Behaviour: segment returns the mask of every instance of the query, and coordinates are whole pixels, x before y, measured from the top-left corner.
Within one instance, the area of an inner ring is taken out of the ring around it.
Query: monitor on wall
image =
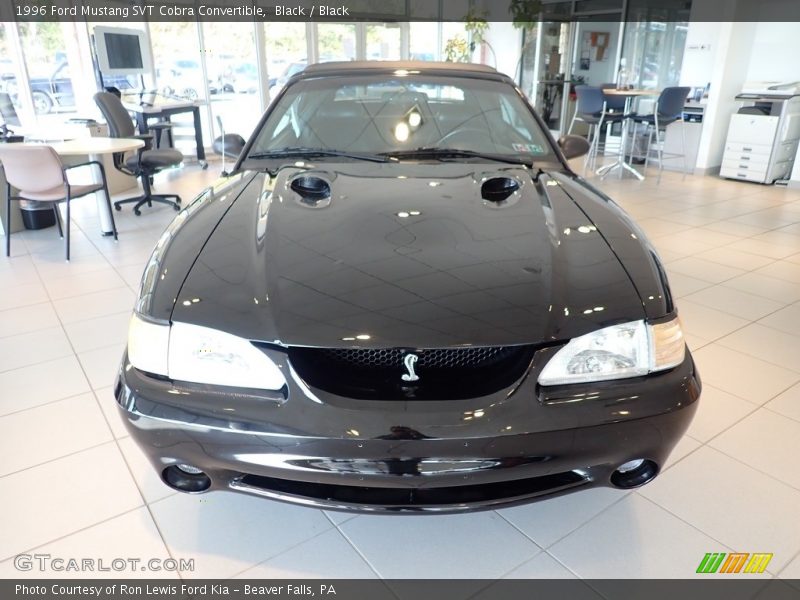
[[[95,45],[100,72],[104,75],[143,75],[149,72],[151,61],[148,43],[144,31],[129,29],[97,26],[94,30]]]

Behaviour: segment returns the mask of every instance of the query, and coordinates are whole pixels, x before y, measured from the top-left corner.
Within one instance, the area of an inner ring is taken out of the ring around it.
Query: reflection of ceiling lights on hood
[[[400,142],[404,142],[408,140],[410,133],[410,129],[408,125],[405,121],[402,121],[395,126],[394,133],[395,138]]]
[[[371,336],[368,334],[360,334],[353,336],[349,336],[341,338],[343,342],[344,341],[353,341],[358,340],[363,341],[370,340]]]
[[[398,142],[403,142],[407,141],[413,131],[417,129],[422,123],[422,116],[417,106],[414,106],[409,110],[401,121],[394,127],[394,135]]]

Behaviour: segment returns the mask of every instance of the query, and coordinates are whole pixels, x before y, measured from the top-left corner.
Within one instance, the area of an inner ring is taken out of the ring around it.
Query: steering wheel
[[[442,136],[439,140],[435,142],[437,146],[454,138],[468,134],[473,135],[477,135],[477,141],[483,141],[488,133],[484,130],[473,127],[468,127],[461,129],[456,129]]]

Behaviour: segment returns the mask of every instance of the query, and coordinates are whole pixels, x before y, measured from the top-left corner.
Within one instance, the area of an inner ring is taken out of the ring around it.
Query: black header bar
[[[513,22],[520,27],[530,27],[541,19],[547,21],[696,21],[723,22],[800,21],[800,1],[791,0],[479,0],[108,0],[3,0],[0,4],[0,21],[66,21],[71,20],[100,22],[239,21],[352,22],[455,21]]]

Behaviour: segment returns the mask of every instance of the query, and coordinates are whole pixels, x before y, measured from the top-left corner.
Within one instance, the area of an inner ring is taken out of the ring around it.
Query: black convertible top
[[[340,61],[311,64],[302,71],[296,74],[292,79],[301,79],[307,77],[334,75],[362,74],[366,71],[391,73],[397,71],[407,71],[435,73],[445,73],[451,75],[472,76],[495,79],[506,79],[507,77],[490,66],[480,64],[425,61],[376,61]]]
[[[335,61],[310,64],[305,70],[306,73],[313,73],[329,71],[370,69],[393,70],[420,70],[437,69],[498,73],[495,69],[487,65],[472,63],[461,63],[438,61]]]

